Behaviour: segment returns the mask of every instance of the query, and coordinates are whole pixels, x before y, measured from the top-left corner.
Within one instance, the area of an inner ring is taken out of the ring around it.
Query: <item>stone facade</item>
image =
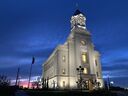
[[[74,89],[79,88],[92,90],[100,87],[101,88],[102,88],[104,84],[103,83],[101,67],[100,56],[99,52],[94,49],[94,46],[91,39],[91,35],[86,28],[86,18],[83,14],[83,13],[78,10],[76,10],[76,11],[72,17],[71,18],[71,32],[68,37],[66,42],[62,45],[59,45],[54,51],[43,65],[43,72],[42,76],[43,78],[48,80],[48,84],[49,88],[55,88],[70,89]]]

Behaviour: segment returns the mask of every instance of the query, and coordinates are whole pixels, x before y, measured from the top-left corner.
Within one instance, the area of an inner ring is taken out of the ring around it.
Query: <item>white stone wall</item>
[[[56,90],[57,86],[57,77],[52,77],[54,78],[49,78],[49,88],[55,88]]]
[[[41,76],[45,79],[49,78],[50,82],[51,80],[50,81],[51,77],[53,79],[57,74],[57,69],[60,69],[56,67],[59,65],[57,65],[58,59],[57,50],[51,58],[48,58],[50,59],[46,62],[45,63],[43,66],[43,76]],[[57,79],[55,79],[56,81],[57,83]],[[49,87],[51,85],[50,83]]]
[[[97,66],[95,61],[95,72],[97,72],[98,72],[98,76],[97,77],[97,73],[96,73],[97,81],[98,82],[100,82],[101,86],[99,87],[104,87],[104,83],[102,77],[102,72],[100,59],[100,55],[98,51],[96,51],[94,52],[95,56],[94,54],[95,58],[96,62],[97,60]]]

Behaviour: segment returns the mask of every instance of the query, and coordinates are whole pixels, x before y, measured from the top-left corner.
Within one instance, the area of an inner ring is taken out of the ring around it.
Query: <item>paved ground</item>
[[[15,96],[30,96],[26,94],[27,93],[21,90],[18,90],[15,94]]]
[[[116,95],[118,96],[128,96],[128,94],[121,92]]]
[[[116,92],[117,96],[128,96],[128,92],[122,91],[115,91],[117,92],[114,91],[115,94]]]
[[[29,96],[29,95],[27,95],[27,93],[24,91],[23,90],[18,90],[17,92],[15,92],[15,96]],[[112,93],[116,93],[117,94],[117,96],[128,96],[128,92],[125,92],[125,91],[112,91]],[[59,94],[60,93],[62,92],[63,93],[63,91],[55,91],[56,94],[56,92]],[[32,94],[33,96],[35,96],[35,95],[33,95],[33,93]],[[48,90],[47,93],[49,93]],[[44,95],[45,96],[45,94]],[[40,93],[40,92],[39,92]],[[51,93],[51,92],[50,92]],[[42,94],[42,93],[41,94]],[[41,96],[42,96],[42,95]],[[50,95],[51,96],[51,95]]]

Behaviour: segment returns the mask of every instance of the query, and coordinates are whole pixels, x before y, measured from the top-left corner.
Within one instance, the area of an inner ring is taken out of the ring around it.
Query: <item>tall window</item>
[[[85,63],[87,62],[87,54],[88,53],[84,52],[82,54],[82,62]]]
[[[64,70],[63,68],[62,73],[65,74],[65,69]]]
[[[98,78],[99,74],[97,71],[97,76]]]
[[[62,60],[65,62],[66,59],[65,56],[62,56]]]
[[[63,89],[65,86],[65,81],[63,81]]]
[[[97,60],[95,60],[95,64],[97,67]]]
[[[86,74],[88,74],[88,72],[87,68],[84,68],[84,69],[83,73]]]

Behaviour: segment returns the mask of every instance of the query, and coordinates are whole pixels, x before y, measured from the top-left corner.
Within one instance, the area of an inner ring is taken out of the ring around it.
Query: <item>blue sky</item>
[[[47,59],[54,49],[58,44],[63,44],[70,32],[70,18],[73,14],[76,9],[76,3],[78,3],[80,10],[86,15],[87,21],[87,29],[91,32],[93,41],[96,49],[101,52],[101,59],[103,74],[105,78],[108,74],[115,83],[117,85],[125,87],[128,87],[128,42],[128,32],[127,28],[128,22],[128,0],[4,0],[0,2],[0,74],[6,74],[10,79],[15,79],[17,68],[20,63],[21,69],[21,78],[28,78],[29,70],[31,62],[32,56],[35,56],[36,61],[33,67],[32,75],[35,76],[41,75],[42,71],[41,66],[43,62]]]

